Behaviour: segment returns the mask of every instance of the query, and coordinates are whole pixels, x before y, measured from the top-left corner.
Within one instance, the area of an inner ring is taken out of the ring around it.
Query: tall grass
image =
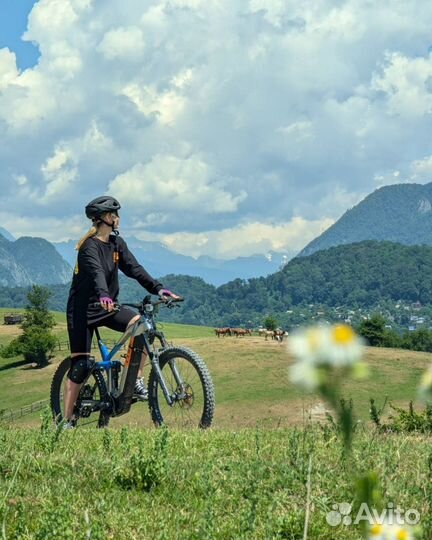
[[[3,538],[58,540],[67,538],[86,539],[234,539],[303,539],[308,481],[310,485],[308,538],[315,540],[354,540],[360,537],[359,526],[330,526],[325,519],[335,503],[353,502],[355,490],[352,469],[377,472],[385,502],[419,510],[426,525],[432,499],[424,496],[429,480],[430,443],[425,437],[396,436],[362,430],[356,436],[350,461],[343,458],[337,437],[331,428],[308,425],[291,429],[190,432],[169,432],[165,430],[141,430],[124,427],[120,430],[80,430],[61,432],[51,431],[42,423],[42,429],[20,430],[4,427],[0,428],[0,522],[3,528]]]

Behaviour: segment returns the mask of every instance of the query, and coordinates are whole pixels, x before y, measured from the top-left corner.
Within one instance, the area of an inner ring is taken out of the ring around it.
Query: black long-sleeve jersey
[[[113,301],[117,301],[119,292],[118,270],[120,269],[126,276],[136,279],[143,287],[153,294],[157,294],[159,290],[163,288],[162,284],[149,275],[145,269],[140,265],[129,250],[125,241],[120,237],[111,235],[108,242],[104,242],[94,237],[88,238],[79,250],[67,305],[67,318],[72,324],[73,316],[87,317],[88,324],[96,322],[110,315],[107,311],[100,307],[95,307],[90,304],[98,302],[101,297],[110,297]]]

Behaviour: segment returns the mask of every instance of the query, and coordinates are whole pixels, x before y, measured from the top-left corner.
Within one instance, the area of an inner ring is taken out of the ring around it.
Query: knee
[[[140,319],[140,315],[139,314],[135,316],[128,322],[127,326],[128,328],[134,324],[134,323]]]
[[[69,379],[73,382],[77,384],[83,383],[91,370],[95,362],[93,357],[86,355],[79,355],[71,358],[71,366],[69,370],[67,375]]]

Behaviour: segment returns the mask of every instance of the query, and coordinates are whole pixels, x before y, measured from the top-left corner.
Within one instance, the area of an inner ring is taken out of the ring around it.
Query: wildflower
[[[291,366],[290,371],[290,377],[292,382],[301,386],[307,390],[312,391],[318,388],[320,384],[320,376],[318,368],[313,364],[309,362],[297,362]]]
[[[349,325],[338,324],[340,325],[328,326],[320,325],[300,330],[291,336],[288,345],[290,351],[297,360],[290,369],[290,377],[293,382],[302,386],[306,389],[311,391],[328,382],[331,369],[349,367],[355,378],[364,378],[367,374],[367,366],[360,361],[363,350],[363,340],[358,336]]]
[[[423,374],[420,382],[419,391],[420,398],[424,401],[432,401],[432,364]]]
[[[406,527],[398,525],[392,525],[383,523],[385,524],[373,524],[369,530],[368,540],[413,540],[414,538],[411,530]]]
[[[292,334],[288,342],[288,348],[297,360],[317,364],[322,363],[326,360],[323,351],[329,341],[329,335],[328,328],[323,325],[319,325],[299,330]]]
[[[368,539],[371,540],[384,540],[384,535],[383,537],[384,530],[383,526],[379,524],[376,524],[372,525],[369,531],[369,534]]]
[[[361,359],[363,352],[363,340],[354,331],[351,326],[343,324],[338,324],[329,328],[329,338],[328,349],[326,353],[331,363],[335,366],[342,366],[353,365]]]

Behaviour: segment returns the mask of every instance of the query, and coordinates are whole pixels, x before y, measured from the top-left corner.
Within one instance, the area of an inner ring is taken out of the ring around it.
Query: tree
[[[26,361],[36,363],[37,367],[44,367],[48,362],[48,355],[53,351],[56,344],[56,339],[51,331],[55,324],[54,318],[48,310],[48,300],[51,295],[49,289],[34,284],[27,296],[28,304],[26,308],[26,315],[24,321],[21,326],[23,333],[6,347],[2,347],[0,351],[1,356],[6,357],[10,357],[22,354]]]
[[[371,318],[367,320],[363,320],[360,324],[358,328],[358,333],[366,339],[371,346],[382,346],[385,334],[385,326],[386,322],[384,318],[379,314],[374,314]]]
[[[270,315],[266,317],[264,321],[264,325],[267,330],[276,330],[278,323],[276,319],[272,316]]]

